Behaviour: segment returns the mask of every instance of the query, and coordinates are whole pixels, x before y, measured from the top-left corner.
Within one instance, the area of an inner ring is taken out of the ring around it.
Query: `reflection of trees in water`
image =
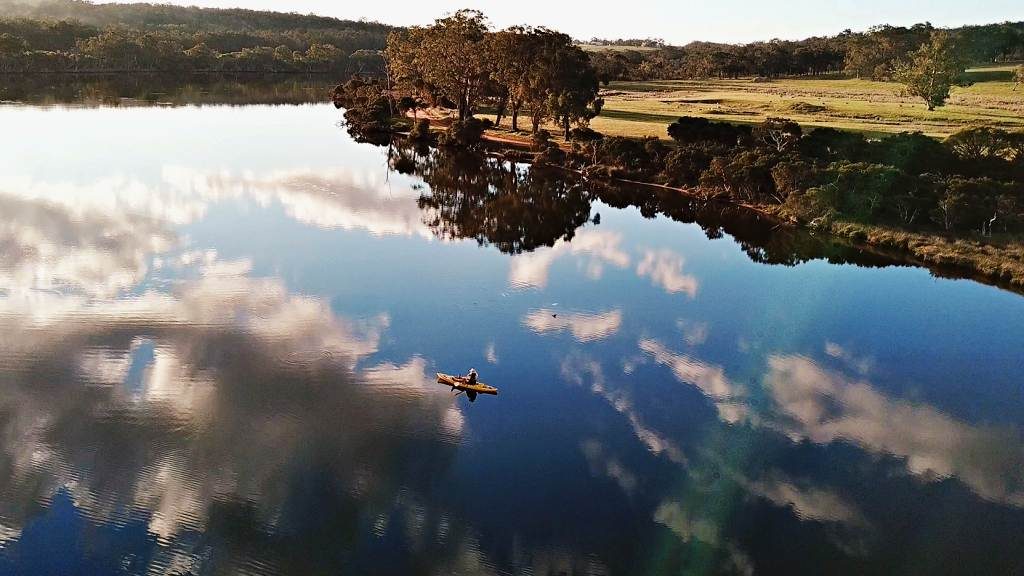
[[[557,240],[572,240],[576,230],[590,220],[590,198],[580,181],[558,172],[520,166],[504,160],[472,153],[437,150],[422,154],[409,150],[395,149],[394,155],[401,155],[393,164],[406,167],[410,158],[415,172],[430,187],[420,197],[419,206],[425,212],[424,221],[438,237],[446,239],[473,238],[482,245],[494,245],[503,253],[515,254],[531,251],[543,246],[553,246]]]
[[[90,106],[125,106],[125,99],[136,100],[143,104],[169,104],[177,106],[203,104],[247,105],[252,104],[306,104],[327,101],[330,85],[326,78],[314,76],[206,75],[144,74],[120,75],[84,75],[49,75],[7,76],[0,85],[0,99],[35,104],[72,104]]]
[[[698,224],[710,240],[730,235],[752,261],[765,264],[792,266],[815,259],[824,259],[835,264],[855,264],[868,267],[895,265],[899,262],[892,258],[863,252],[852,246],[815,236],[805,231],[791,227],[780,227],[778,223],[747,209],[704,201],[668,190],[611,185],[596,186],[594,197],[604,203],[617,208],[637,207],[645,218],[653,218],[661,214],[678,222]]]
[[[425,222],[438,237],[449,239],[475,238],[481,245],[495,245],[501,252],[516,254],[555,244],[558,239],[571,240],[578,228],[590,221],[591,203],[596,200],[617,208],[637,207],[647,219],[662,215],[677,221],[699,225],[710,240],[729,234],[754,262],[791,266],[815,259],[825,259],[833,263],[851,263],[863,266],[884,266],[896,264],[898,260],[881,255],[865,253],[852,246],[814,236],[806,231],[785,227],[750,210],[703,201],[671,191],[596,182],[584,182],[565,172],[519,165],[498,158],[466,152],[392,144],[389,154],[389,164],[396,172],[420,176],[429,188],[420,196],[419,205],[425,213]]]

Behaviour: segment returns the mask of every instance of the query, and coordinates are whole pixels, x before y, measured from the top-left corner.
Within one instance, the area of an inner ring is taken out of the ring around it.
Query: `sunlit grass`
[[[655,135],[664,138],[666,126],[679,116],[697,116],[732,122],[759,122],[769,116],[783,116],[813,127],[825,126],[876,134],[918,131],[941,138],[968,126],[983,125],[1024,131],[1024,91],[1009,81],[986,81],[954,89],[948,105],[933,112],[928,111],[924,103],[904,95],[899,84],[864,80],[832,79],[789,79],[767,82],[755,82],[749,79],[733,80],[616,82],[606,88],[604,113],[592,123],[596,130],[613,135],[630,136]],[[997,67],[975,71],[979,74],[1003,73]]]

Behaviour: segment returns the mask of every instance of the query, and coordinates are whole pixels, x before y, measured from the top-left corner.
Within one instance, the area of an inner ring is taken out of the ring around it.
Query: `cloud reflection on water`
[[[809,358],[797,355],[772,355],[768,357],[764,386],[772,403],[767,407],[756,406],[746,399],[750,392],[726,378],[722,368],[673,352],[656,340],[640,341],[639,347],[657,362],[671,368],[679,381],[697,388],[715,403],[722,421],[732,424],[750,424],[782,432],[794,442],[806,440],[819,444],[848,441],[872,453],[891,455],[904,460],[907,471],[927,481],[956,477],[983,499],[1024,507],[1024,442],[1016,429],[974,425],[958,420],[927,405],[889,397],[878,391],[867,381],[854,379],[824,368]]]

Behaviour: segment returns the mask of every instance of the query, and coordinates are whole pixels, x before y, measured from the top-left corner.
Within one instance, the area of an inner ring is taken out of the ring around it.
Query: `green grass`
[[[750,79],[732,80],[613,82],[604,92],[605,110],[592,124],[594,129],[611,135],[665,137],[667,124],[680,116],[698,116],[729,122],[759,122],[768,116],[783,116],[812,127],[825,126],[874,134],[919,131],[938,137],[944,137],[965,127],[981,125],[1024,131],[1024,89],[1015,90],[1013,81],[987,79],[1007,71],[998,66],[970,70],[969,74],[980,80],[968,87],[954,88],[950,101],[945,107],[930,113],[922,101],[902,95],[902,86],[892,83],[850,79],[786,79],[767,82],[754,82]]]

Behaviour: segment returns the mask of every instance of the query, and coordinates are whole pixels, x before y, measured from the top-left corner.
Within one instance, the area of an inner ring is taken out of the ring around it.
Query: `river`
[[[341,113],[317,98],[263,92],[220,98],[198,89],[185,97],[47,93],[0,106],[0,574],[1010,574],[1024,570],[1024,298],[1010,291],[929,271],[672,197],[603,187],[500,160],[356,143],[339,124]],[[472,367],[501,394],[470,399],[436,383],[435,372],[464,373]]]

